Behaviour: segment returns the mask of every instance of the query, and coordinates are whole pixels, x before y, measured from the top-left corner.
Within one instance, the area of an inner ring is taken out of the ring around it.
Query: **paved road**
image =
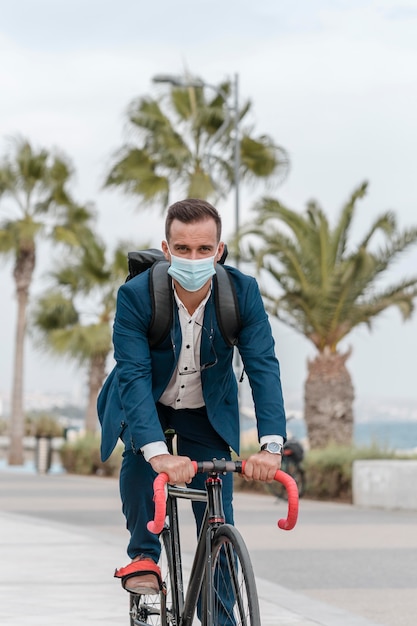
[[[415,626],[417,610],[417,512],[399,511],[391,512],[361,509],[349,505],[301,501],[299,521],[294,531],[286,532],[277,529],[276,520],[286,514],[285,504],[265,495],[237,493],[235,497],[236,522],[249,547],[258,583],[264,625],[321,626]],[[75,575],[78,570],[84,591],[92,584],[84,603],[79,600],[72,620],[59,622],[59,626],[70,623],[79,626],[91,623],[86,618],[91,607],[91,591],[98,583],[107,601],[112,601],[112,625],[127,623],[114,618],[125,610],[125,599],[112,576],[115,567],[125,564],[127,535],[120,509],[117,480],[112,479],[51,474],[44,476],[16,470],[0,470],[0,550],[7,559],[1,575],[0,623],[17,626],[56,623],[33,611],[21,611],[21,600],[16,602],[20,616],[12,620],[11,589],[28,601],[28,583],[36,572],[36,561],[47,569],[45,581],[51,580],[52,590],[59,581],[59,572],[64,560]],[[182,543],[184,551],[191,551],[195,543],[193,522],[188,503],[183,501],[181,514],[183,534]],[[108,623],[99,619],[95,608],[95,620],[103,626]],[[49,593],[40,583],[36,592]],[[72,591],[67,586],[66,591],[70,601]],[[60,587],[61,607],[64,595]],[[36,608],[36,593],[33,600]]]

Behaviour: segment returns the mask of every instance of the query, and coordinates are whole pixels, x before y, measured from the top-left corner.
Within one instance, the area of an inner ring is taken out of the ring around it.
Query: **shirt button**
[[[180,402],[180,399],[177,399],[176,402]]]
[[[190,347],[189,343],[187,346],[186,344],[186,348],[189,349]]]
[[[185,386],[186,385],[181,385],[181,389],[183,389]]]

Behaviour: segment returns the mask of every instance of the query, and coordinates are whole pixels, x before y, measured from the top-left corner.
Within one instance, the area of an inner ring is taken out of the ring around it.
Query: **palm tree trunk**
[[[24,349],[26,329],[26,316],[29,297],[29,291],[35,266],[36,256],[34,241],[29,238],[21,247],[17,255],[13,274],[16,286],[17,306],[17,312],[14,365],[12,395],[10,428],[9,465],[24,465],[24,455],[23,442],[25,423],[23,400],[24,388],[23,384],[24,374]]]
[[[24,359],[24,347],[26,328],[26,314],[28,299],[28,293],[26,289],[19,289],[17,292],[17,313],[13,378],[10,428],[9,465],[23,465],[24,461],[24,454],[23,443],[25,420],[24,416],[23,399]]]
[[[96,407],[98,394],[103,384],[106,373],[106,356],[101,355],[97,355],[91,358],[90,365],[88,385],[88,400],[85,418],[85,426],[86,432],[95,433],[98,425],[97,409]]]
[[[334,353],[327,350],[318,354],[314,360],[308,362],[308,375],[305,385],[305,419],[307,427],[310,448],[321,448],[331,443],[343,445],[351,445],[353,437],[353,409],[354,391],[351,378],[345,364],[346,360],[350,355],[350,351],[344,354]]]

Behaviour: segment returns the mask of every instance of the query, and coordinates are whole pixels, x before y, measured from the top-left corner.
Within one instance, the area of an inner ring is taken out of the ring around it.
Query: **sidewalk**
[[[104,534],[93,536],[81,529],[73,529],[62,523],[58,524],[8,513],[0,513],[0,542],[3,567],[0,572],[0,623],[9,626],[86,626],[96,622],[103,626],[128,626],[128,596],[111,576],[108,565],[119,562],[124,549],[124,542],[113,540]],[[260,600],[263,626],[291,625],[296,626],[337,626],[341,624],[352,626],[371,626],[371,622],[348,615],[342,611],[308,599],[271,583],[258,579],[257,584]]]
[[[0,623],[9,626],[85,626],[95,623],[105,626],[128,626],[128,596],[112,576],[115,567],[125,564],[126,533],[118,508],[117,482],[113,480],[80,477],[27,475],[0,470],[0,551],[2,567],[0,574]],[[309,573],[310,541],[301,526],[308,526],[301,511],[299,536],[279,531],[269,522],[264,526],[253,520],[262,519],[261,506],[267,515],[271,509],[275,522],[285,511],[274,505],[268,497],[236,493],[235,504],[236,516],[242,518],[238,525],[253,555],[263,626],[374,626],[391,622],[368,620],[333,603],[323,602],[295,590],[293,580]],[[327,503],[306,503],[301,504],[313,522],[315,546],[325,552],[324,545],[332,546],[333,539],[327,528],[325,538],[319,533],[322,511],[326,519],[333,506]],[[396,626],[410,626],[415,623],[415,614],[406,603],[398,602],[404,608],[396,613]],[[292,590],[270,581],[278,579],[274,572],[279,568],[288,568],[287,578]],[[358,530],[357,520],[348,530],[344,528],[345,539],[349,543]],[[346,589],[341,590],[349,600],[352,571],[345,570]],[[417,604],[417,590],[406,590],[406,597]],[[321,582],[314,580],[306,592],[316,594]],[[293,575],[288,564],[292,554],[297,570]],[[407,517],[407,523],[415,535],[414,518]],[[326,582],[320,593],[326,600],[326,589],[334,590]],[[281,548],[268,549],[270,538]],[[184,526],[191,529],[191,519]],[[365,550],[369,538],[363,540]],[[376,571],[375,585],[379,579]]]

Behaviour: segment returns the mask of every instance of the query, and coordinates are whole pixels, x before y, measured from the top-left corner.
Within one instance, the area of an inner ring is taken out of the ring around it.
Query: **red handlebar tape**
[[[277,470],[274,477],[274,480],[284,485],[286,489],[288,498],[288,507],[287,518],[278,520],[277,524],[280,529],[285,530],[292,530],[296,524],[298,516],[298,511],[299,497],[297,484],[291,476],[281,470]],[[242,460],[242,473],[244,473],[246,461]]]
[[[166,486],[169,477],[166,473],[162,472],[155,479],[153,484],[155,509],[154,520],[147,523],[147,527],[149,531],[155,534],[159,534],[162,530],[164,526],[166,514]]]

